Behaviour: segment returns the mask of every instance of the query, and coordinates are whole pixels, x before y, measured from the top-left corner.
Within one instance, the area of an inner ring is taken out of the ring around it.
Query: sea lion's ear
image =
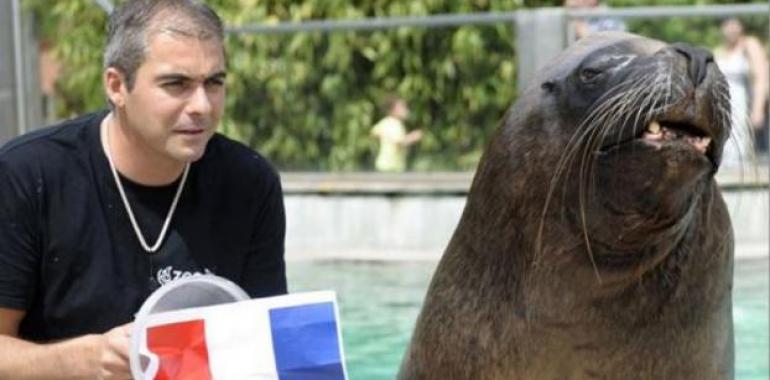
[[[556,87],[555,81],[549,80],[547,81],[546,81],[541,84],[541,88],[547,92],[551,93],[555,91]]]

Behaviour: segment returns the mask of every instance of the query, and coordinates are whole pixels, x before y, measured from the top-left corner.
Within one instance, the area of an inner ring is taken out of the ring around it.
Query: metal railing
[[[291,22],[251,24],[228,28],[229,32],[237,33],[260,34],[273,34],[307,32],[323,32],[388,29],[402,27],[422,27],[427,28],[498,23],[505,22],[515,22],[517,18],[530,11],[526,10],[518,11],[453,14],[442,14],[422,16],[413,16],[380,18],[380,17],[353,20],[315,20],[300,22]],[[770,11],[770,4],[749,3],[745,4],[696,6],[667,6],[616,8],[600,8],[593,10],[565,10],[567,18],[598,18],[607,17],[630,18],[673,17],[696,17],[703,16],[718,17],[759,14]]]
[[[306,32],[360,31],[389,29],[403,27],[419,27],[428,28],[500,23],[505,22],[515,22],[518,17],[530,10],[521,10],[517,11],[450,14],[442,14],[418,16],[377,17],[356,19],[312,20],[299,22],[255,23],[238,26],[229,26],[225,29],[230,33],[243,34],[284,34]],[[746,4],[727,4],[675,6],[650,6],[619,8],[599,8],[587,10],[571,9],[564,9],[567,19],[612,17],[619,18],[682,17],[697,17],[701,16],[722,17],[759,14],[764,13],[770,15],[770,4],[750,3]],[[110,0],[94,0],[105,12],[109,13],[115,8]]]
[[[350,20],[314,20],[299,22],[261,23],[227,27],[228,32],[239,34],[282,34],[310,32],[360,31],[389,29],[403,27],[418,27],[429,28],[501,23],[506,22],[516,22],[517,18],[529,12],[529,10],[518,11],[452,14],[443,14],[420,16],[379,17]],[[611,17],[620,18],[683,17],[698,17],[702,16],[719,17],[770,13],[770,5],[757,3],[741,4],[697,6],[666,6],[615,8],[599,8],[591,10],[572,10],[564,9],[566,19]]]
[[[17,134],[22,134],[26,132],[28,127],[27,122],[27,110],[24,83],[25,74],[24,71],[25,67],[23,60],[24,53],[22,43],[21,6],[18,0],[11,0],[12,23],[13,43],[14,65],[14,74],[16,78],[15,82],[16,100],[16,106]]]
[[[567,17],[572,18],[595,18],[610,17],[631,19],[632,18],[673,17],[699,17],[703,16],[712,17],[725,17],[747,15],[764,14],[770,16],[770,4],[752,3],[746,4],[725,4],[703,5],[675,6],[651,6],[620,8],[602,8],[583,10],[567,10]]]
[[[105,12],[109,14],[113,11],[114,7],[114,6],[110,0],[94,0]]]
[[[383,18],[379,17],[350,20],[316,20],[296,22],[267,23],[228,27],[227,32],[239,34],[286,34],[308,32],[364,31],[390,29],[404,27],[413,27],[428,28],[447,27],[467,25],[490,24],[514,22],[518,12],[490,12],[488,13],[443,14],[420,16],[404,16]]]

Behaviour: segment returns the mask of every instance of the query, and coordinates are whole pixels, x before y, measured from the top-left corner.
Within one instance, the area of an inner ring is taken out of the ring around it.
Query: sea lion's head
[[[435,378],[536,379],[568,378],[729,378],[732,368],[730,281],[732,272],[729,217],[713,179],[729,129],[729,100],[725,81],[707,51],[684,45],[672,45],[628,34],[591,35],[566,51],[538,76],[510,110],[484,154],[473,181],[462,218],[436,270],[399,379]]]
[[[689,228],[705,193],[711,190],[723,147],[730,130],[729,98],[726,81],[708,51],[683,44],[670,44],[625,33],[600,33],[582,40],[566,51],[541,72],[512,108],[482,161],[479,171],[507,182],[508,196],[519,200],[515,207],[531,208],[539,203],[538,247],[544,240],[560,240],[560,245],[584,244],[595,273],[625,269],[637,272],[660,261],[679,244]],[[518,215],[523,220],[533,220],[532,215]]]

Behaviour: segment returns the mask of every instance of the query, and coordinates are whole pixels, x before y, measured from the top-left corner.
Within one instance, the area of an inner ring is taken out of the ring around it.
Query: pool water
[[[340,309],[345,355],[350,380],[391,380],[395,378],[404,351],[407,345],[426,290],[435,267],[436,262],[313,261],[296,261],[287,263],[287,274],[291,292],[330,289],[336,290]],[[736,340],[736,380],[767,380],[769,376],[769,312],[768,300],[770,296],[767,258],[736,260],[734,293],[734,317]]]
[[[768,259],[740,260],[736,261],[733,297],[733,312],[736,341],[736,380],[770,380],[770,322],[769,318],[770,312],[769,300],[770,296],[770,276],[768,272]]]

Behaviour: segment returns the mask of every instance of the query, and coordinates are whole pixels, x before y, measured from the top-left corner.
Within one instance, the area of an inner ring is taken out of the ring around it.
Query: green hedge
[[[515,38],[513,24],[436,28],[403,28],[381,31],[318,33],[300,33],[288,35],[228,35],[228,97],[222,131],[256,148],[284,170],[317,170],[340,171],[366,170],[372,167],[376,143],[369,135],[370,128],[383,114],[379,106],[387,95],[396,94],[407,100],[413,112],[407,127],[424,129],[425,136],[412,152],[412,169],[417,170],[469,170],[475,167],[485,142],[516,95]],[[57,113],[61,118],[105,107],[100,81],[101,61],[106,15],[92,0],[25,0],[26,6],[37,14],[43,38],[53,43],[56,53],[63,64],[63,71],[58,84]],[[559,5],[559,1],[486,0],[396,0],[355,1],[351,0],[217,0],[209,1],[229,26],[257,23],[327,19],[354,19],[378,16],[420,15],[515,10],[520,6]],[[718,41],[717,20],[669,20],[659,21],[636,21],[629,24],[630,30],[669,40],[676,39],[712,45]],[[639,5],[637,1],[610,1],[615,6]]]

